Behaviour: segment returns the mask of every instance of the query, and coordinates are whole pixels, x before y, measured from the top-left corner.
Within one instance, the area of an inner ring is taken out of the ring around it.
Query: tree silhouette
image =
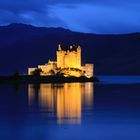
[[[32,72],[32,75],[36,76],[40,76],[42,71],[43,70],[38,68],[36,69]]]
[[[14,74],[15,78],[16,77],[20,76],[20,73],[17,69],[16,72]]]
[[[55,75],[55,71],[54,70],[50,70],[49,73],[51,75]]]

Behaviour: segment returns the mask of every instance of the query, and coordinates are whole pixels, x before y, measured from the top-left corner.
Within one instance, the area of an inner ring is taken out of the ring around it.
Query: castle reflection
[[[56,118],[57,116],[57,121],[59,124],[64,123],[74,123],[72,124],[80,123],[81,121],[82,108],[92,108],[93,106],[93,91],[94,93],[93,85],[94,87],[93,83],[66,83],[62,84],[42,84],[38,85],[30,84],[28,86],[28,95],[29,105],[30,109],[38,109],[39,112],[46,113],[49,115],[54,115]]]

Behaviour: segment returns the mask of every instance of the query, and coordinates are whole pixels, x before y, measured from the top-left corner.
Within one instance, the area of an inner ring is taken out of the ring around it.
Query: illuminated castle
[[[38,67],[36,68],[28,68],[28,75],[33,75],[36,70],[40,69],[40,74],[45,76],[62,74],[66,77],[74,76],[77,77],[84,76],[89,77],[87,78],[93,77],[93,64],[85,64],[85,66],[82,66],[81,63],[81,47],[79,46],[70,46],[67,50],[61,49],[63,48],[59,45],[56,53],[57,59],[57,61],[51,61],[49,60],[47,64],[43,65],[38,65]]]
[[[63,51],[65,50],[62,50],[60,45],[58,46],[57,57],[57,67],[60,68],[76,68],[81,69],[81,50],[80,46],[76,47],[77,46],[70,46],[69,50]]]

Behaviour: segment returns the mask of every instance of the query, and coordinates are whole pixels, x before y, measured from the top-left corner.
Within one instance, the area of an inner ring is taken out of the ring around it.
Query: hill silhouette
[[[5,26],[0,26],[0,75],[7,75],[15,73],[15,71],[19,71],[22,73],[27,73],[27,68],[37,66],[38,64],[42,64],[47,63],[47,59],[55,59],[56,54],[55,54],[58,44],[62,44],[62,46],[68,46],[73,44],[82,46],[82,59],[83,63],[95,63],[95,71],[96,75],[123,75],[121,74],[130,75],[140,75],[140,33],[135,33],[116,35],[105,35],[93,34],[81,33],[68,30],[69,29],[57,28],[35,27],[30,25],[20,24],[15,23]]]

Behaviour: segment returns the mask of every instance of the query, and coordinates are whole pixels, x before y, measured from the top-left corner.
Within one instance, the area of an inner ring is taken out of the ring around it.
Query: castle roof
[[[78,48],[80,48],[80,46],[73,45],[71,46],[60,46],[59,44],[58,49],[58,51],[64,50],[62,51],[77,51]]]

